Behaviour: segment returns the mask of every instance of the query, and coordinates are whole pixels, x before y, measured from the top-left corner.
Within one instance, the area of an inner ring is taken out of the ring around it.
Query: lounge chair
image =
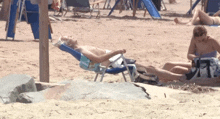
[[[215,13],[220,9],[220,1],[218,0],[206,0],[205,3],[204,7],[205,5],[204,11],[210,15],[211,16]]]
[[[79,61],[80,61],[80,64],[79,64],[81,68],[86,69],[84,70],[94,71],[96,74],[94,81],[96,81],[99,74],[101,74],[102,75],[100,81],[101,83],[104,77],[105,73],[111,74],[115,74],[122,73],[124,80],[127,81],[125,76],[124,71],[128,71],[128,73],[130,77],[131,81],[134,81],[134,73],[136,70],[136,68],[134,64],[127,64],[124,57],[123,56],[122,54],[121,57],[117,58],[113,63],[119,59],[119,58],[123,58],[124,66],[121,68],[112,68],[101,66],[100,63],[98,63],[91,65],[91,61],[86,57],[82,54],[76,51],[70,47],[64,44],[61,44],[59,48],[60,48],[60,50],[70,53],[73,56]]]
[[[100,11],[99,4],[106,1],[100,0],[90,3],[89,0],[65,0],[66,2],[66,6],[69,7],[73,7],[74,16],[75,15],[77,15],[79,13],[90,13],[90,17],[92,16],[92,12],[97,12],[97,16],[95,17],[99,17],[100,15]],[[66,14],[65,12],[64,16],[66,15],[68,10],[66,10]],[[92,5],[92,8],[89,6]]]

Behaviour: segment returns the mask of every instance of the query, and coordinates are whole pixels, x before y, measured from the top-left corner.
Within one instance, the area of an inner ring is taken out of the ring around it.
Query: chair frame
[[[105,1],[104,0],[95,1],[91,3],[91,2],[88,0],[89,1],[89,5],[91,6],[89,8],[90,8],[90,11],[87,11],[90,12],[90,17],[92,17],[92,13],[94,10],[93,10],[94,8],[97,8],[98,9],[98,12],[96,18],[100,17],[100,8],[99,5],[100,3],[104,3]],[[74,13],[74,15],[79,15],[76,13],[81,12],[76,10],[76,9],[73,9],[73,13]],[[65,16],[67,14],[68,11],[68,9],[65,10],[65,12],[63,16]],[[66,5],[68,7],[67,3],[65,1]],[[63,0],[64,1],[64,0]],[[91,7],[92,6],[92,7]],[[77,8],[77,7],[76,7]],[[91,8],[92,8],[92,9]],[[62,11],[63,12],[63,11]],[[81,13],[82,13],[82,12]],[[87,12],[86,12],[87,13]]]
[[[122,53],[120,57],[119,57],[114,61],[109,64],[109,66],[105,67],[101,67],[105,69],[101,72],[102,73],[96,72],[96,75],[94,81],[96,81],[99,74],[101,74],[101,77],[100,82],[102,82],[105,74],[108,67],[114,63],[121,58],[122,58],[127,71],[128,71],[129,76],[132,82],[133,80],[134,82],[134,76],[133,75],[135,74],[131,74],[131,73],[128,66],[130,65],[128,64],[127,64],[123,55]],[[127,80],[125,76],[124,71],[121,72],[123,77],[125,81],[126,83],[127,81]]]

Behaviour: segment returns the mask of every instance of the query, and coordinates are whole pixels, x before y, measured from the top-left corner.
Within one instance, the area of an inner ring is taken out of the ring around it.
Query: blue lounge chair
[[[92,12],[97,12],[97,16],[95,17],[99,17],[100,14],[99,3],[105,2],[102,0],[96,1],[92,3],[89,2],[89,0],[65,0],[66,2],[66,6],[69,7],[73,7],[74,16],[75,15],[77,15],[77,13],[90,13],[90,17],[92,16]],[[94,5],[98,6],[97,7],[97,9],[95,9]],[[66,13],[63,15],[65,16],[67,12],[66,10]],[[90,7],[91,4],[93,7]]]
[[[154,4],[151,0],[139,0],[138,6],[139,8],[142,7],[143,10],[143,7],[141,6],[141,2],[142,2],[144,7],[146,7],[147,10],[153,19],[161,19],[161,16]],[[110,11],[108,15],[109,16],[110,16],[116,7],[117,5],[121,0],[117,0],[114,5],[112,9]],[[146,10],[145,13],[143,14],[146,14]],[[131,7],[133,10],[132,6]]]
[[[215,14],[220,8],[220,0],[207,0],[205,7],[205,12],[207,13],[211,16]],[[210,27],[220,27],[219,25],[210,25]]]
[[[19,8],[18,4],[19,2],[19,0],[14,0],[10,2],[12,3],[11,4],[9,10],[10,8],[9,16],[6,26],[7,33],[6,35],[6,39],[8,39],[8,37],[14,38],[12,39],[14,40],[16,28],[16,24],[18,16],[17,12]]]
[[[102,75],[100,80],[102,83],[103,78],[105,74],[106,73],[111,74],[115,74],[122,73],[124,80],[127,81],[125,76],[124,71],[128,71],[131,81],[134,81],[134,71],[136,71],[136,68],[134,64],[127,64],[123,56],[123,55],[114,61],[113,63],[119,59],[119,58],[123,58],[124,64],[125,65],[121,68],[109,68],[101,66],[99,63],[97,63],[93,65],[91,65],[91,61],[86,57],[82,54],[76,51],[68,46],[64,44],[60,44],[62,45],[59,47],[61,50],[69,53],[73,56],[79,61],[80,61],[80,64],[79,64],[81,68],[86,69],[84,70],[94,71],[96,74],[94,81],[96,81],[99,74],[101,74]]]
[[[207,4],[204,6],[206,6],[204,11],[210,15],[212,16],[213,14],[217,12],[220,8],[220,0],[207,0]]]
[[[32,4],[31,1],[27,0],[25,0],[25,12],[27,17],[27,21],[29,25],[30,23],[32,31],[34,36],[34,39],[39,39],[39,6],[36,4]],[[49,39],[52,39],[51,32],[51,30],[48,24],[48,35]]]

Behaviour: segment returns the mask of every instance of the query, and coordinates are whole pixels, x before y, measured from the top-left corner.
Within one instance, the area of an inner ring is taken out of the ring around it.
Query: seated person
[[[183,22],[181,21],[177,18],[174,19],[174,21],[176,24],[189,25],[220,25],[220,17],[218,15],[220,14],[220,10],[216,12],[213,16],[209,16],[208,14],[201,10],[197,8],[196,9],[191,20],[187,22]]]
[[[220,78],[216,77],[218,78],[206,79],[208,78],[200,79],[196,79],[186,80],[187,78],[185,74],[189,72],[190,72],[192,66],[191,63],[184,63],[176,62],[172,63],[172,62],[164,65],[163,69],[152,67],[154,66],[145,66],[139,65],[146,68],[145,69],[148,73],[152,73],[158,76],[161,82],[162,81],[166,82],[171,81],[178,80],[182,82],[189,83],[195,83],[201,85],[215,85],[216,83],[220,84]],[[217,52],[220,53],[220,45],[217,40],[207,35],[207,31],[205,27],[203,26],[196,26],[193,31],[193,35],[188,50],[187,58],[190,60],[192,60],[197,57],[217,57]],[[135,65],[138,67],[138,64]]]

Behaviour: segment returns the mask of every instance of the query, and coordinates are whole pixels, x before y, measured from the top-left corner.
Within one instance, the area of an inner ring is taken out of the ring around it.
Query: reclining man
[[[127,50],[123,49],[112,51],[110,51],[106,50],[91,46],[83,46],[78,44],[77,40],[72,39],[67,37],[61,37],[57,43],[55,44],[54,45],[58,47],[60,46],[62,42],[68,46],[81,53],[84,55],[93,62],[96,63],[101,63],[102,66],[108,66],[111,62],[109,60],[110,58],[119,54],[123,54],[127,52],[125,51]]]

